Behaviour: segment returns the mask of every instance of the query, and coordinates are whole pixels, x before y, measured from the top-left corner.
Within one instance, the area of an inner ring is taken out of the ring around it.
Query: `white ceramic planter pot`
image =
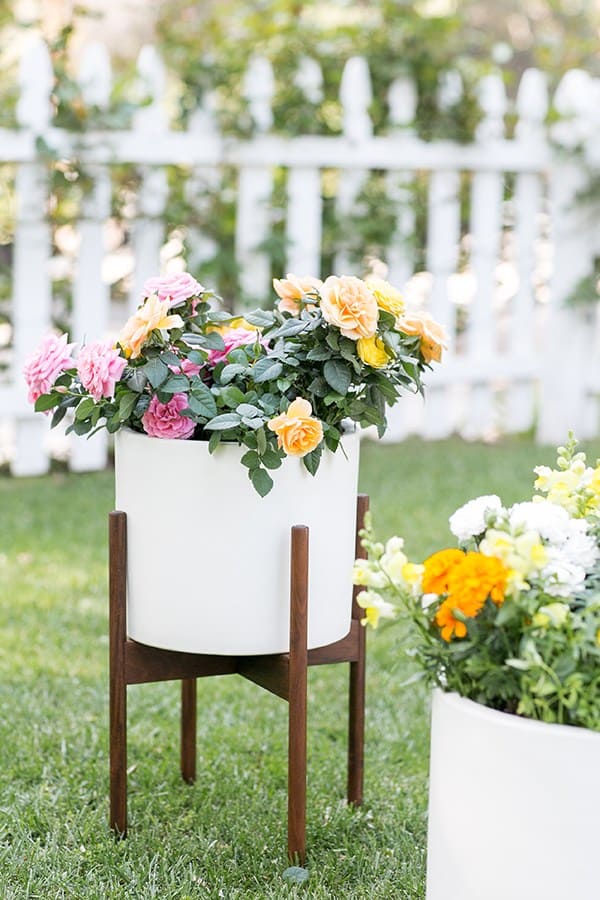
[[[289,649],[290,528],[294,525],[306,525],[310,528],[308,647],[329,645],[349,633],[351,610],[351,575],[354,556],[359,449],[359,436],[357,432],[342,437],[345,453],[325,451],[316,477],[310,476],[299,459],[289,458],[272,474],[275,486],[263,499],[254,490],[239,459],[245,450],[234,444],[221,444],[211,457],[206,442],[155,439],[125,429],[115,436],[116,508],[126,512],[128,536],[127,607],[128,634],[134,640],[160,648],[199,653],[245,655],[284,652]]]
[[[435,691],[433,700],[431,748],[427,878],[427,900],[594,900],[600,896],[600,876],[598,872],[598,837],[600,833],[600,734],[579,728],[541,723],[492,710],[458,696]]]

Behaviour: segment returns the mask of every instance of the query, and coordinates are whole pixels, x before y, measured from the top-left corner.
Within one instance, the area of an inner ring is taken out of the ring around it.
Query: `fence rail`
[[[73,224],[79,244],[72,279],[71,335],[76,342],[110,332],[114,315],[110,286],[102,271],[107,257],[106,230],[111,211],[112,167],[124,163],[135,166],[140,180],[128,242],[130,257],[128,312],[138,304],[144,280],[157,271],[166,236],[162,217],[169,193],[165,166],[187,167],[187,197],[201,212],[205,187],[218,188],[224,166],[237,171],[235,248],[242,297],[262,301],[270,294],[271,267],[265,244],[271,225],[269,204],[277,171],[285,170],[287,271],[317,275],[321,269],[324,171],[337,172],[336,213],[343,217],[354,210],[371,172],[384,173],[387,197],[395,204],[395,223],[385,261],[390,282],[406,286],[407,302],[423,304],[447,329],[450,341],[445,363],[430,376],[427,405],[408,397],[392,412],[388,440],[399,440],[411,432],[438,439],[456,431],[473,438],[494,430],[517,431],[535,427],[540,441],[561,441],[571,426],[582,438],[599,434],[600,322],[595,295],[584,308],[572,308],[565,302],[600,254],[600,220],[577,200],[588,179],[600,127],[596,82],[582,71],[567,72],[552,101],[561,118],[553,127],[546,124],[549,101],[544,74],[534,69],[523,74],[514,104],[509,107],[501,75],[486,76],[478,89],[482,116],[474,141],[464,146],[445,141],[426,143],[414,135],[417,94],[409,79],[398,79],[389,90],[389,133],[375,135],[368,111],[371,97],[368,64],[358,56],[346,62],[341,85],[342,135],[282,137],[272,133],[273,74],[266,59],[253,59],[245,80],[245,91],[256,132],[244,141],[219,134],[210,98],[192,115],[188,131],[171,131],[165,109],[167,77],[156,49],[146,46],[139,57],[139,76],[149,101],[138,109],[129,130],[70,133],[54,125],[50,103],[53,75],[47,46],[35,41],[22,58],[16,129],[0,129],[0,163],[14,165],[16,205],[13,246],[12,294],[5,350],[10,368],[0,387],[0,413],[14,474],[38,474],[49,467],[47,422],[28,407],[20,373],[25,357],[53,323],[52,230],[47,213],[50,197],[48,150],[57,159],[77,158],[85,169],[88,187]],[[84,99],[95,111],[107,108],[112,84],[107,48],[92,44],[85,55],[79,77]],[[99,468],[106,462],[106,435],[73,440],[68,456],[74,470]],[[423,271],[416,272],[414,194],[417,183],[426,194],[426,244]],[[190,237],[190,266],[197,267],[215,253],[214,241],[199,226]],[[314,93],[320,75],[313,60],[304,60],[303,84]],[[357,270],[346,247],[340,246],[334,259],[337,273]],[[579,156],[565,153],[557,144],[580,147]],[[507,137],[506,124],[509,112],[516,123]],[[440,91],[439,104],[452,102]]]

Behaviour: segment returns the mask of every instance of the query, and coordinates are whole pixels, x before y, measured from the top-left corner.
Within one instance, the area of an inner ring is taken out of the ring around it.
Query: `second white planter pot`
[[[600,895],[600,877],[598,873],[598,837],[600,833],[600,733],[574,727],[542,723],[496,711],[455,695],[434,691],[432,717],[427,877],[427,900],[596,900]]]
[[[299,458],[288,458],[273,474],[274,488],[264,499],[255,492],[239,459],[245,450],[234,444],[221,444],[211,456],[206,442],[158,439],[125,430],[115,435],[116,507],[127,513],[128,550],[127,581],[127,626],[131,639],[157,647],[188,652],[235,655],[279,653],[289,650],[290,529],[294,525],[307,525],[310,530],[308,647],[329,645],[347,634],[350,626],[360,436],[356,432],[343,436],[341,448],[334,454],[325,450],[316,477],[309,475]]]

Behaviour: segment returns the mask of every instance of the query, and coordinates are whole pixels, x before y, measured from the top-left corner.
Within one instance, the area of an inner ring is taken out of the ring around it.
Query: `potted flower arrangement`
[[[49,334],[27,361],[24,373],[35,409],[51,415],[54,426],[68,414],[73,419],[67,430],[85,436],[102,427],[115,434],[116,504],[128,514],[128,626],[131,637],[151,645],[190,652],[247,653],[279,652],[287,648],[289,536],[290,525],[301,523],[311,528],[310,596],[322,596],[326,603],[309,605],[309,646],[323,645],[341,637],[349,630],[349,597],[358,463],[358,426],[375,426],[381,435],[386,427],[385,407],[395,403],[403,390],[421,390],[423,369],[441,357],[443,338],[440,328],[426,315],[407,314],[399,291],[381,279],[330,276],[325,280],[291,275],[274,281],[279,306],[235,316],[220,309],[218,299],[187,273],[149,279],[143,301],[114,342],[94,341],[80,348],[77,356],[66,335]],[[157,534],[171,526],[176,562],[152,558]]]
[[[505,508],[496,495],[475,498],[453,514],[449,525],[460,546],[441,550],[419,564],[408,562],[401,538],[391,538],[385,546],[376,541],[370,522],[363,537],[371,559],[355,562],[354,582],[365,587],[357,600],[366,610],[364,622],[376,626],[381,617],[399,617],[412,623],[412,652],[433,690],[427,874],[427,900],[507,900],[562,900],[566,897],[591,898],[598,894],[595,851],[600,815],[600,513],[600,461],[590,467],[571,434],[567,445],[558,449],[557,468],[537,467],[534,499]]]

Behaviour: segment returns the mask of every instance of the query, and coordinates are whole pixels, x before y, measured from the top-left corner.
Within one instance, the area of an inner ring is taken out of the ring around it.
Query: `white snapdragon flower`
[[[385,573],[381,571],[372,563],[369,560],[357,559],[354,564],[353,571],[353,584],[355,585],[378,589],[384,588],[388,582]]]
[[[365,610],[365,617],[361,620],[361,624],[365,625],[370,624],[374,629],[378,626],[380,618],[394,618],[396,615],[396,608],[374,591],[370,590],[360,592],[357,597],[357,604]]]
[[[466,541],[483,533],[486,528],[486,519],[489,513],[502,511],[502,504],[500,498],[496,495],[484,495],[469,501],[461,507],[450,517],[449,522],[450,529],[459,541]]]

